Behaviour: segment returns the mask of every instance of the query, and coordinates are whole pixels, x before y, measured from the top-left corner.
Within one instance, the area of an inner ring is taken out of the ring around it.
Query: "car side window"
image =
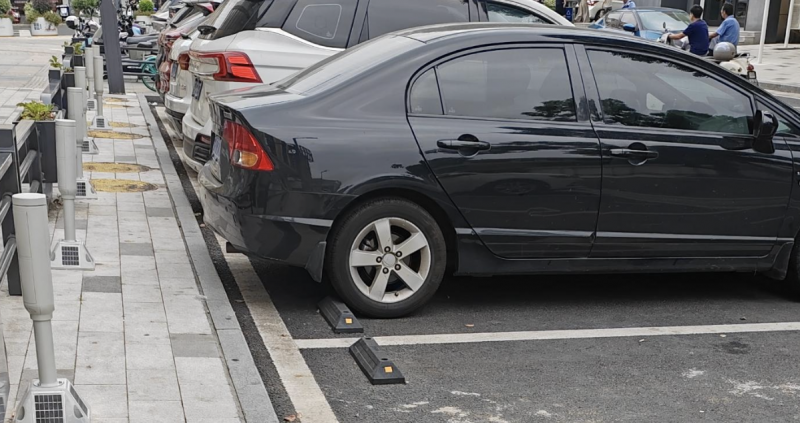
[[[621,28],[620,20],[621,14],[622,13],[616,12],[610,12],[605,19],[606,27],[609,28]]]
[[[727,133],[742,135],[750,134],[753,116],[752,103],[749,97],[705,74],[676,63],[639,54],[607,51],[590,50],[588,54],[600,95],[605,123],[629,126]]]
[[[470,22],[468,1],[458,0],[370,0],[367,12],[367,23],[369,30],[369,38],[372,39],[387,33],[399,30],[420,26],[444,23]]]
[[[621,28],[626,24],[630,24],[636,26],[637,26],[636,18],[633,14],[633,13],[628,12],[621,15],[619,27]]]
[[[429,69],[415,81],[412,87],[409,98],[409,112],[414,114],[443,115],[441,100],[435,70]]]
[[[759,100],[757,103],[758,109],[771,112],[778,120],[778,128],[776,134],[784,136],[796,137],[800,137],[800,128],[799,128],[784,117],[782,112],[779,112],[764,104]]]
[[[487,51],[467,55],[439,65],[437,69],[438,80],[446,115],[492,118],[555,121],[576,121],[576,109],[564,50],[559,48],[527,48]]]
[[[515,7],[493,2],[485,2],[484,5],[490,22],[530,23],[547,24],[551,24],[553,23],[531,12]]]
[[[283,28],[286,32],[313,43],[328,47],[345,48],[347,44],[352,26],[358,0],[299,0],[287,18]]]

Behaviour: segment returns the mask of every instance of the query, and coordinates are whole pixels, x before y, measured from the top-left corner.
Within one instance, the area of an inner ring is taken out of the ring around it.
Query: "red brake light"
[[[272,171],[274,167],[273,163],[251,132],[241,125],[232,121],[225,121],[223,129],[223,138],[228,144],[228,148],[232,165],[245,169],[263,171]]]
[[[184,70],[188,70],[189,66],[190,56],[186,53],[181,53],[178,58],[178,62],[180,69]]]
[[[752,64],[748,64],[747,69],[747,71],[754,71],[755,69],[753,65]]]
[[[190,52],[191,56],[201,59],[212,59],[216,61],[218,69],[212,76],[214,80],[223,81],[254,83],[261,83],[262,81],[255,68],[252,62],[246,54],[241,52],[213,52],[209,53],[199,52]]]

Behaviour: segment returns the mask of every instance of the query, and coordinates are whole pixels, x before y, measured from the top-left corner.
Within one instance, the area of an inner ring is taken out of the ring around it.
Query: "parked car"
[[[800,226],[800,189],[796,189],[793,157],[800,157],[800,114],[762,90],[699,57],[656,43],[596,31],[538,25],[488,24],[453,24],[399,31],[340,53],[276,84],[229,91],[212,97],[213,156],[198,175],[205,222],[241,252],[305,268],[317,282],[326,277],[350,308],[374,317],[392,317],[407,314],[430,300],[447,270],[462,275],[575,273],[740,271],[784,278],[800,292],[800,250],[794,247]]]
[[[187,164],[198,170],[210,155],[211,122],[209,118],[208,96],[224,91],[254,84],[271,83],[307,67],[344,49],[392,31],[427,24],[469,21],[535,22],[563,25],[572,25],[558,14],[534,0],[374,0],[366,1],[344,0],[227,0],[200,29],[201,35],[192,42],[189,70],[194,74],[191,105],[182,122],[185,155],[188,159]]]
[[[188,6],[189,11],[186,17],[180,23],[161,32],[158,40],[159,50],[157,62],[159,73],[159,82],[157,85],[159,94],[164,96],[169,89],[169,84],[173,67],[173,62],[170,58],[174,43],[178,41],[185,42],[182,37],[196,30],[199,25],[205,21],[206,17],[213,12],[213,7],[211,3],[196,3]]]
[[[682,10],[667,8],[639,8],[635,9],[621,9],[612,11],[588,27],[590,28],[617,31],[621,32],[626,31],[625,25],[633,25],[632,32],[635,36],[650,40],[657,41],[666,30],[673,33],[679,33],[686,29],[691,22],[688,12]]]
[[[176,127],[180,132],[182,119],[189,108],[191,103],[191,89],[193,77],[189,70],[189,49],[192,42],[200,33],[196,31],[183,35],[173,43],[169,53],[169,58],[167,62],[170,66],[170,70],[166,76],[165,87],[167,87],[167,91],[164,97],[164,103],[167,113],[174,119]]]

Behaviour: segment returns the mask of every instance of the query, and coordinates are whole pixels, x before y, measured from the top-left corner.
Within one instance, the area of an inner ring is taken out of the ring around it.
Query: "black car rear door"
[[[747,90],[721,76],[685,62],[633,51],[586,47],[586,58],[593,72],[596,88],[586,87],[601,115],[595,125],[602,144],[603,162],[603,191],[592,257],[752,257],[767,255],[774,246],[785,215],[793,178],[791,155],[784,140],[776,136],[774,154],[753,151],[752,122],[755,110],[755,100]]]
[[[421,71],[410,86],[408,118],[424,157],[440,183],[485,245],[498,256],[511,258],[586,257],[590,252],[600,198],[601,172],[599,142],[588,120],[588,111],[572,45],[532,45],[512,48],[494,47],[469,51],[443,59],[432,67]]]

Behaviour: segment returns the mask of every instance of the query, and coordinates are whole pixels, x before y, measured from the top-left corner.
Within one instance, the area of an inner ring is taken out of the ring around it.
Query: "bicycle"
[[[141,67],[141,73],[145,73],[153,76],[145,75],[140,75],[138,78],[147,88],[154,92],[157,90],[156,85],[156,80],[158,77],[158,73],[156,65],[156,61],[157,57],[156,55],[149,55],[143,59],[148,63],[143,63]]]

